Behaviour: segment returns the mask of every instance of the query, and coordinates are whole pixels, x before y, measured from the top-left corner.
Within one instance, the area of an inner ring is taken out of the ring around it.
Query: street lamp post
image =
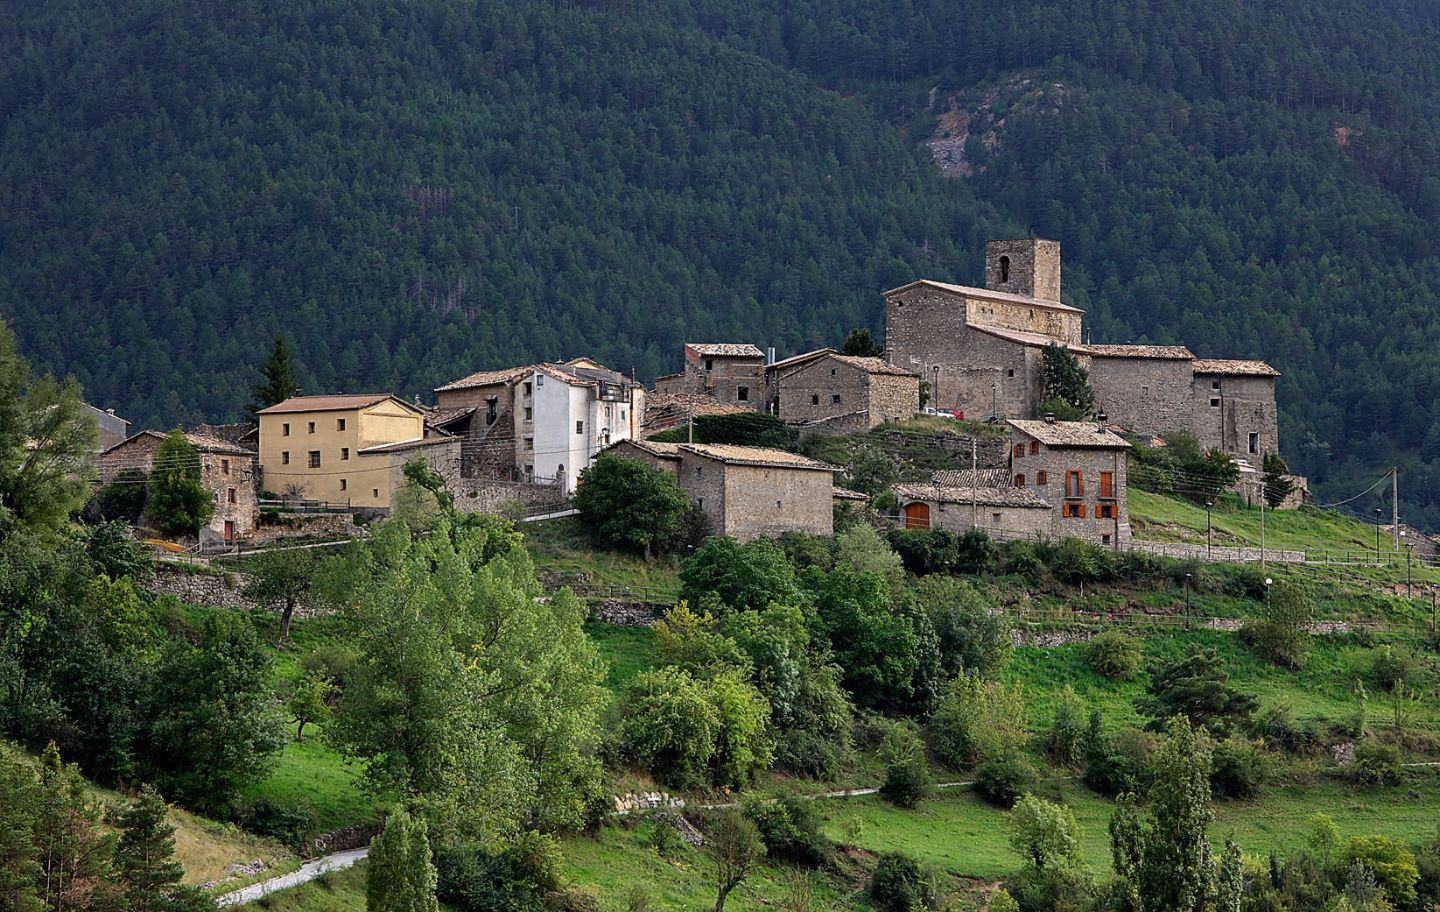
[[[1213,518],[1212,509],[1215,503],[1211,500],[1206,500],[1207,518],[1207,560],[1211,559],[1213,547]]]
[[[1191,606],[1191,595],[1192,573],[1185,573],[1186,597],[1185,620],[1185,628],[1188,632],[1190,628]]]
[[[1265,604],[1267,616],[1269,611],[1271,587],[1273,583],[1273,579],[1267,576],[1264,581],[1265,587]]]
[[[1413,553],[1414,544],[1407,539],[1406,530],[1401,530],[1399,534],[1406,550],[1407,584],[1407,599],[1413,597],[1413,573],[1412,569]]]
[[[1376,518],[1376,525],[1375,529],[1376,539],[1376,543],[1375,547],[1377,558],[1377,567],[1380,562],[1380,544],[1381,518],[1382,512],[1381,508],[1375,508]]]

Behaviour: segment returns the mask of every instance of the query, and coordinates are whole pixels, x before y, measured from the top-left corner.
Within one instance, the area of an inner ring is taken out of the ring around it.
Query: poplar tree
[[[439,912],[436,896],[437,872],[432,862],[426,828],[423,820],[412,816],[404,810],[397,808],[388,817],[383,831],[372,840],[367,862],[366,879],[367,909],[371,912]]]

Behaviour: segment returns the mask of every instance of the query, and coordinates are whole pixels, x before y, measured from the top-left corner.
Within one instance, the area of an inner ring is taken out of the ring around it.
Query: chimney
[[[767,347],[766,354],[766,362],[767,366],[775,363],[776,359],[776,353],[775,348],[773,346]]]
[[[1056,420],[1054,413],[1046,413],[1043,417],[1044,422],[1047,424],[1054,424]]]

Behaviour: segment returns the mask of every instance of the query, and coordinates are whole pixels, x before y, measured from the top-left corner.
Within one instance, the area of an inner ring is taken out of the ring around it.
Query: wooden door
[[[928,504],[923,502],[913,502],[905,505],[904,509],[905,525],[907,529],[928,529],[930,525],[930,508]]]

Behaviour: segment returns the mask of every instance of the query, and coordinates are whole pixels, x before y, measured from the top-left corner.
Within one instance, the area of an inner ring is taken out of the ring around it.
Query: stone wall
[[[1189,359],[1171,359],[1091,356],[1087,364],[1097,412],[1106,414],[1110,422],[1142,435],[1162,435],[1168,431],[1188,429],[1192,413],[1192,368]]]
[[[1059,302],[1061,286],[1061,257],[1059,241],[1034,238],[991,240],[986,243],[985,285],[987,289]],[[1002,257],[1006,261],[1004,265],[1009,269],[1002,269]]]
[[[1027,446],[1025,456],[1012,456],[1011,475],[1023,475],[1026,486],[1055,507],[1050,513],[1052,528],[1050,534],[1055,537],[1076,537],[1108,546],[1127,539],[1129,527],[1126,488],[1127,453],[1119,449],[1088,449],[1076,447],[1051,448],[1041,443],[1036,454],[1030,454]],[[1079,496],[1066,496],[1066,472],[1080,471],[1081,490]],[[1111,473],[1111,498],[1101,498],[1101,473]],[[1063,505],[1068,502],[1081,504],[1082,516],[1066,516]],[[1013,439],[1018,442],[1029,441],[1029,436],[1017,433]],[[1103,517],[1101,508],[1108,508],[1113,515]],[[1045,484],[1038,483],[1043,471]]]
[[[568,500],[562,489],[553,484],[545,484],[477,478],[465,478],[452,485],[451,489],[455,497],[455,506],[459,511],[473,513],[504,513],[512,509],[523,509],[531,514],[540,508],[551,506],[558,510],[567,508]]]
[[[1258,457],[1269,452],[1279,452],[1278,423],[1273,377],[1260,377],[1206,374],[1194,374],[1191,413],[1193,417],[1192,430],[1203,447],[1220,449],[1249,459],[1259,468]],[[1248,435],[1252,432],[1258,434],[1258,451],[1251,453],[1248,444]],[[1212,404],[1218,398],[1218,404]]]
[[[760,536],[772,536],[792,531],[829,536],[833,531],[833,513],[832,502],[833,474],[828,471],[753,466],[729,465],[724,467],[724,527],[712,527],[712,532],[728,534],[743,541]]]
[[[937,434],[929,440],[929,445],[962,462],[968,468],[973,445],[976,455],[977,467],[982,469],[993,468],[1007,468],[1009,464],[1009,438],[981,439],[965,435]],[[894,445],[901,445],[914,439],[914,435],[899,431],[880,430],[875,432],[878,437]]]
[[[197,573],[161,563],[156,566],[154,575],[148,587],[154,593],[171,595],[186,603],[217,608],[237,610],[253,610],[256,606],[241,593],[246,579],[241,573]]]
[[[830,357],[820,357],[784,374],[778,381],[779,415],[786,423],[805,424],[820,421],[832,422],[842,416],[859,415],[850,425],[866,430],[880,421],[871,422],[868,413],[870,398],[871,375],[859,368]],[[833,425],[832,433],[848,433],[854,431],[840,430],[845,425]]]
[[[940,503],[933,498],[922,501],[929,506],[931,527],[965,533],[974,525],[985,530],[998,540],[1011,540],[1015,538],[1032,538],[1039,535],[1050,535],[1052,528],[1051,516],[1054,508],[989,505],[982,503],[974,504],[950,502]],[[903,500],[902,511],[905,504],[916,502],[911,500]]]
[[[919,377],[876,374],[870,376],[867,422],[870,429],[888,421],[906,420],[914,416],[919,406]]]
[[[261,523],[247,545],[257,545],[292,539],[325,538],[336,536],[356,537],[362,534],[362,530],[354,522],[354,513],[294,513],[281,511],[275,514],[277,521]]]
[[[1258,547],[1242,547],[1216,546],[1209,548],[1204,544],[1154,542],[1132,539],[1128,545],[1130,549],[1174,558],[1208,560],[1219,562],[1260,562],[1262,554]],[[1305,552],[1284,550],[1265,549],[1264,560],[1279,563],[1304,563]]]
[[[765,369],[763,357],[696,356],[687,348],[682,391],[698,395],[707,395],[726,403],[749,409],[761,410],[765,409]],[[708,361],[710,368],[705,368]]]

